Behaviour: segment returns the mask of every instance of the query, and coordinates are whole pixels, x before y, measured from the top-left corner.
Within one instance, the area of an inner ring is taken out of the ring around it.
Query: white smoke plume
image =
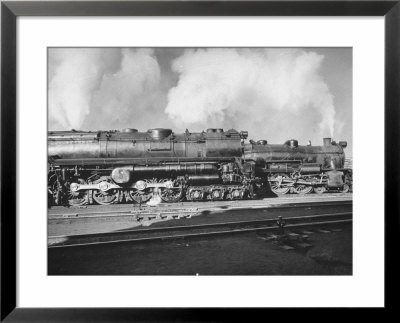
[[[159,90],[160,76],[160,68],[152,49],[52,49],[49,67],[49,130],[56,128],[66,130],[72,129],[95,130],[118,129],[122,127],[129,127],[141,125],[143,118],[147,116],[144,112],[155,107],[161,112],[165,103]],[[152,122],[155,118],[147,121]]]
[[[49,119],[55,121],[64,128],[76,128],[80,127],[85,117],[90,111],[91,94],[98,85],[100,77],[102,73],[101,68],[103,64],[98,64],[101,57],[101,50],[97,49],[61,49],[52,49],[52,59],[49,65],[49,95],[48,99],[49,107]]]
[[[207,48],[203,49],[160,48],[153,49],[103,48],[51,48],[49,52],[49,130],[68,130],[72,129],[97,130],[120,129],[126,127],[137,128],[142,131],[156,127],[172,128],[176,132],[184,131],[187,127],[192,132],[214,127],[227,129],[248,130],[251,139],[268,139],[272,143],[279,143],[291,138],[297,138],[302,144],[311,138],[316,145],[325,136],[333,136],[333,130],[341,134],[343,109],[335,113],[334,100],[321,71],[324,56],[310,49]]]
[[[234,127],[246,130],[259,136],[265,136],[269,133],[281,133],[285,136],[296,136],[300,139],[319,138],[324,135],[333,135],[335,116],[335,109],[332,96],[327,85],[318,72],[324,57],[311,51],[292,49],[216,49],[193,49],[187,50],[173,62],[172,69],[180,75],[177,86],[171,89],[168,96],[168,104],[165,111],[178,127],[191,125],[198,128],[217,127]]]
[[[160,75],[160,68],[156,58],[153,55],[153,50],[149,49],[139,49],[137,50],[125,49],[122,52],[122,59],[120,68],[116,73],[104,75],[100,85],[93,95],[92,110],[102,113],[93,114],[87,124],[97,125],[107,120],[108,126],[117,129],[124,127],[137,127],[143,125],[143,117],[150,118],[145,111],[150,112],[154,107],[160,111],[161,107],[157,97],[159,91]]]

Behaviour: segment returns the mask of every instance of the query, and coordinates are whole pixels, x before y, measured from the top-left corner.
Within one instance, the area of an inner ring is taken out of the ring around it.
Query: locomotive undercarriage
[[[63,205],[80,206],[90,204],[96,204],[107,205],[121,203],[125,200],[126,202],[143,203],[147,202],[155,195],[159,196],[162,201],[171,203],[176,202],[182,199],[184,190],[182,185],[179,182],[166,179],[159,180],[155,179],[147,179],[138,181],[129,186],[121,186],[112,182],[111,176],[97,176],[93,181],[91,176],[85,180],[83,177],[72,177],[64,181],[64,182],[58,178],[49,185],[49,198],[53,200],[56,205]]]
[[[313,192],[321,194],[327,191],[348,192],[352,187],[352,177],[350,171],[344,171],[332,170],[324,172],[303,174],[297,170],[291,173],[264,173],[261,177],[243,176],[233,168],[225,167],[229,171],[218,174],[188,175],[183,176],[148,178],[141,177],[129,183],[117,184],[110,175],[110,169],[104,169],[80,170],[76,167],[72,168],[59,167],[52,170],[49,177],[49,204],[80,206],[90,204],[96,204],[107,205],[125,202],[130,203],[146,203],[152,199],[170,203],[178,202],[183,200],[192,201],[210,200],[214,201],[227,200],[238,200],[250,198],[262,198],[269,190],[278,195],[282,195],[290,193],[299,194],[309,194]],[[223,165],[220,170],[224,169]]]
[[[291,174],[285,173],[268,174],[268,179],[272,191],[278,195],[282,195],[290,193],[301,194],[309,194],[313,192],[321,194],[327,191],[334,191],[346,193],[352,190],[352,180],[350,171],[341,172],[335,170],[326,172],[313,174],[300,174],[298,171]]]
[[[170,180],[165,179],[158,183],[156,179],[147,180],[142,182],[150,184],[141,190],[133,186],[129,187],[123,187],[113,184],[106,180],[96,184],[87,184],[83,179],[78,179],[78,183],[72,183],[69,190],[67,189],[61,194],[56,190],[52,195],[56,204],[68,204],[72,206],[78,206],[97,203],[98,204],[106,205],[127,202],[139,203],[139,204],[148,202],[152,197],[157,196],[163,201],[167,203],[173,203],[181,201],[185,199],[189,201],[211,200],[215,201],[222,200],[232,200],[245,199],[248,195],[249,189],[244,185],[229,185],[189,186],[185,186]],[[56,198],[62,194],[67,194],[64,203],[60,198]]]
[[[237,200],[244,199],[248,196],[249,192],[249,188],[245,185],[211,185],[209,186],[192,186],[187,188],[186,195],[186,199],[189,201],[211,200],[215,201],[224,200]]]
[[[169,203],[174,203],[185,199],[189,201],[212,200],[216,201],[221,200],[235,200],[248,198],[253,196],[253,191],[250,187],[250,181],[240,177],[235,176],[225,177],[217,174],[207,175],[191,175],[162,178],[141,178],[128,184],[117,184],[110,175],[110,169],[95,169],[91,171],[79,171],[78,168],[59,168],[50,172],[49,183],[49,202],[58,205],[63,205],[80,206],[90,204],[96,204],[107,205],[125,202],[132,203],[145,203],[152,199],[155,200],[159,199],[164,202]],[[236,179],[240,178],[240,182],[232,183],[234,182],[226,183],[223,178],[232,178]]]

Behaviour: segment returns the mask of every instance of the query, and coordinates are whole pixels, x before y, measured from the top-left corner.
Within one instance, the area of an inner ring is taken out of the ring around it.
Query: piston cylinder
[[[126,183],[128,183],[131,179],[132,169],[134,168],[130,167],[125,167],[121,168],[116,168],[112,171],[111,176],[115,183],[121,184]]]

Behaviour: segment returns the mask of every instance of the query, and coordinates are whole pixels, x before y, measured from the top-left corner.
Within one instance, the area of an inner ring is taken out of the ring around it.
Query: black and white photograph
[[[351,47],[110,47],[48,47],[47,52],[47,192],[47,275],[182,275],[197,276],[220,275],[312,275],[353,276],[353,81],[353,53]]]

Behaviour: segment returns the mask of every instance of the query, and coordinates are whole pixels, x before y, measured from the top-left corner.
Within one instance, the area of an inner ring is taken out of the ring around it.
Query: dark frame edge
[[[184,1],[117,1],[47,1],[43,2],[35,1],[5,1],[10,9],[18,16],[343,16],[383,16],[396,4],[397,0],[360,0],[354,1],[332,0],[322,0],[318,1],[312,0],[300,1],[296,0],[236,1],[223,0],[213,1],[198,0]]]
[[[389,286],[399,286],[399,277],[395,267],[390,266],[389,257],[399,252],[393,243],[400,237],[400,194],[399,190],[400,176],[399,166],[400,164],[400,145],[399,141],[400,137],[400,96],[399,92],[400,88],[400,1],[386,14],[385,19],[385,121],[385,152],[384,156],[385,160],[385,220],[385,308],[393,310],[397,307],[393,302],[389,302]]]
[[[153,309],[88,309],[16,308],[17,291],[16,272],[16,168],[5,166],[16,165],[16,19],[18,15],[27,15],[22,5],[28,2],[19,2],[22,6],[17,8],[9,6],[10,2],[1,2],[1,13],[1,181],[3,185],[1,189],[1,270],[0,317],[1,321],[14,322],[48,321],[55,322],[87,321],[95,318],[99,321],[111,320],[117,322],[129,322],[133,317],[137,321],[179,321],[178,316],[186,321],[192,321],[198,319],[218,321],[226,311],[225,309],[212,309],[210,315],[206,316],[197,310],[180,309],[180,314],[174,309],[157,309],[158,314],[154,315]],[[396,245],[391,243],[389,236],[398,237],[399,231],[399,218],[400,200],[399,188],[400,176],[398,167],[400,154],[399,136],[400,112],[400,99],[398,91],[400,87],[400,13],[400,4],[398,0],[388,2],[385,18],[385,288],[385,307],[391,308],[397,305],[388,302],[388,277],[398,280],[395,267],[390,269],[388,255],[397,255]],[[33,6],[39,2],[29,2]],[[3,187],[7,182],[7,190]],[[230,317],[224,315],[225,319]]]
[[[1,7],[1,113],[1,223],[1,292],[0,296],[1,310],[1,321],[11,312],[15,309],[16,305],[16,205],[16,15],[2,2]],[[10,167],[10,165],[15,165],[15,167]]]

